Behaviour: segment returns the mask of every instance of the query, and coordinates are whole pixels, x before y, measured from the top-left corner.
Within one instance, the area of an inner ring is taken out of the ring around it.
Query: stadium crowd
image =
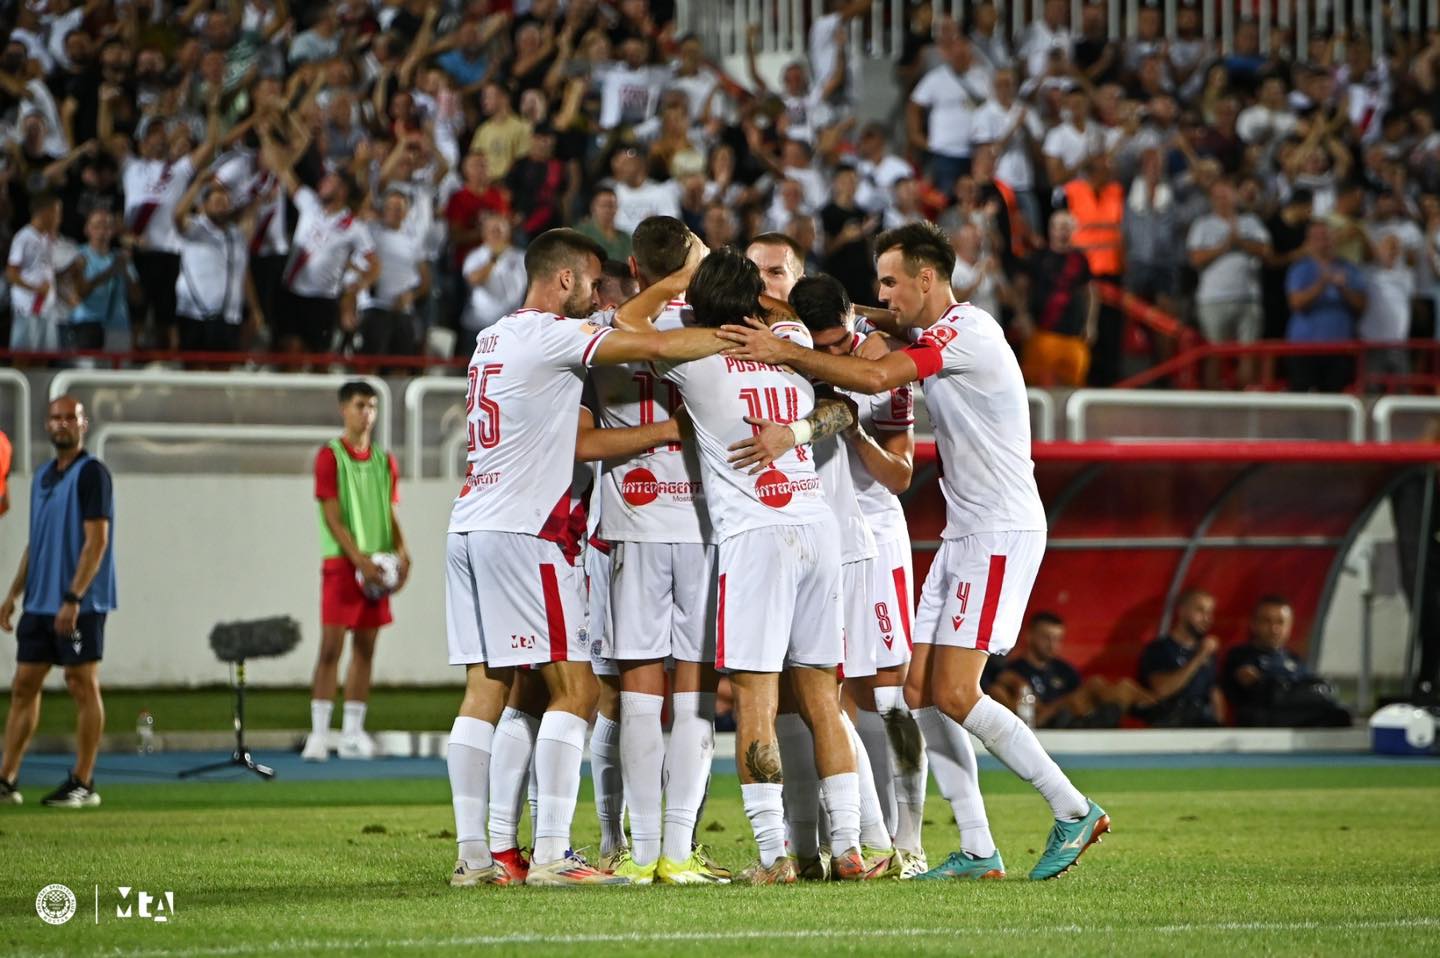
[[[1032,384],[1108,384],[1120,377],[1126,342],[1121,313],[1101,303],[1094,282],[1112,282],[1194,323],[1209,341],[1399,341],[1432,333],[1440,281],[1440,141],[1436,113],[1440,31],[1372,36],[1315,30],[1299,57],[1291,30],[1275,27],[1264,50],[1256,21],[1240,18],[1228,54],[1202,37],[1200,4],[1181,0],[1173,39],[1154,0],[1139,7],[1134,36],[1110,39],[1105,5],[1086,5],[1074,24],[1066,0],[1050,0],[1021,36],[1010,37],[991,2],[970,5],[966,23],[935,15],[931,2],[912,3],[896,75],[894,123],[862,122],[852,17],[868,23],[869,0],[832,1],[809,28],[808,57],[785,66],[774,88],[756,66],[757,27],[751,29],[747,75],[728,75],[693,36],[677,36],[674,5],[666,0],[380,0],[328,3],[275,0],[50,0],[2,5],[7,38],[0,60],[0,246],[7,247],[8,343],[16,352],[72,349],[466,355],[476,333],[518,305],[526,284],[522,252],[528,238],[556,225],[576,225],[623,263],[633,227],[648,214],[676,215],[714,248],[781,231],[805,248],[807,268],[841,276],[854,302],[875,305],[872,237],[909,220],[929,217],[948,229],[957,254],[954,288],[1003,322]],[[1293,388],[1342,389],[1354,374],[1346,357],[1297,359],[1289,372]],[[1375,373],[1403,373],[1408,355],[1399,347],[1367,354]],[[1252,382],[1256,370],[1242,364],[1236,384]]]

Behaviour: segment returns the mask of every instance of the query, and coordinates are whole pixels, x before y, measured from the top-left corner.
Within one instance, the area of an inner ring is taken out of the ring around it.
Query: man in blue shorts
[[[75,808],[99,806],[101,798],[94,788],[93,769],[105,718],[97,669],[102,658],[105,616],[117,606],[111,530],[114,516],[111,476],[102,463],[83,450],[88,423],[82,404],[67,395],[50,402],[45,426],[57,456],[34,475],[31,492],[30,537],[18,571],[0,609],[0,629],[17,633],[17,659],[0,768],[0,804],[21,804],[22,797],[15,784],[21,760],[38,722],[42,683],[52,666],[63,667],[67,687],[77,706],[76,762],[66,781],[42,801],[46,806]],[[23,593],[23,612],[16,627],[14,616]]]

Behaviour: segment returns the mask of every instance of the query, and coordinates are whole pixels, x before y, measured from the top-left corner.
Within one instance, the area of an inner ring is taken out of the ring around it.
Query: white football
[[[392,553],[376,553],[371,556],[371,560],[378,568],[382,577],[383,587],[377,588],[367,583],[358,569],[356,571],[356,580],[366,597],[372,600],[377,600],[389,594],[398,586],[400,569],[398,557]]]

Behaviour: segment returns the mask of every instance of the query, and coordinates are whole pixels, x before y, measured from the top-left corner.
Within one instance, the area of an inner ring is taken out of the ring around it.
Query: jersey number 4
[[[474,366],[469,367],[466,403],[467,421],[468,449],[473,454],[478,448],[491,449],[500,442],[500,409],[494,399],[485,395],[489,380],[502,372],[503,364],[486,364],[478,369]],[[481,414],[478,418],[473,415],[478,408]]]

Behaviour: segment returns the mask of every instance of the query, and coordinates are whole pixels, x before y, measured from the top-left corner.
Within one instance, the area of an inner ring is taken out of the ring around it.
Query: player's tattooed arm
[[[753,436],[729,446],[729,462],[739,469],[748,469],[751,474],[758,473],[795,446],[824,440],[853,427],[857,420],[853,403],[843,398],[818,399],[814,411],[803,419],[791,424],[781,424],[760,418],[746,417],[744,422],[758,428]]]
[[[775,742],[761,742],[756,740],[750,742],[745,753],[746,771],[754,784],[774,783],[784,783],[778,746]]]

